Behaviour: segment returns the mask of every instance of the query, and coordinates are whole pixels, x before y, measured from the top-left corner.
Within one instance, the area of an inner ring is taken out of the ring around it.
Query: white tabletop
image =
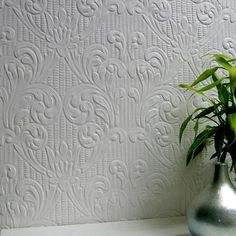
[[[76,225],[58,226],[39,227],[11,229],[7,230],[2,230],[1,236],[61,236],[191,236],[187,228],[184,217],[172,217],[170,218],[152,219],[129,221],[113,222],[105,223],[83,224]]]

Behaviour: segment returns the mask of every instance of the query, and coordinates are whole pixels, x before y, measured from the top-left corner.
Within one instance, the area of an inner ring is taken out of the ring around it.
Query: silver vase
[[[223,163],[216,163],[214,177],[212,183],[199,195],[196,198],[189,207],[187,211],[187,218],[188,226],[190,231],[193,236],[236,236],[236,191],[229,177],[227,164]]]

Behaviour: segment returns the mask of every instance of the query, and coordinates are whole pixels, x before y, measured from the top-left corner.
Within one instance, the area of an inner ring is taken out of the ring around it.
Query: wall
[[[197,161],[186,168],[184,155],[192,137],[191,131],[185,136],[183,146],[178,144],[178,129],[186,114],[198,105],[206,102],[179,89],[177,84],[190,82],[204,67],[209,66],[208,58],[202,57],[207,51],[216,52],[220,51],[235,56],[236,36],[235,32],[236,8],[234,1],[220,0],[205,1],[200,0],[62,0],[0,0],[0,178],[0,227],[17,227],[41,225],[66,224],[182,215],[192,198],[206,184],[208,165],[201,161]]]

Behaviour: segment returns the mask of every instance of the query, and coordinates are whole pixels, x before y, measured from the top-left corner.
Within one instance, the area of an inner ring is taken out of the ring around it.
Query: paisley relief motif
[[[82,59],[83,72],[86,76],[88,81],[91,81],[91,77],[92,78],[94,82],[98,84],[100,83],[99,79],[98,69],[101,65],[103,61],[105,61],[108,57],[108,52],[107,48],[103,46],[98,44],[94,44],[94,45],[89,46],[84,52]]]
[[[162,22],[166,21],[170,19],[172,13],[172,9],[170,3],[166,0],[158,0],[160,1],[153,0],[149,0],[148,11],[152,16],[153,18],[154,19],[160,22]]]
[[[130,15],[134,15],[135,13],[140,14],[142,13],[144,8],[145,8],[147,1],[145,0],[133,0],[129,1],[125,3],[126,5],[127,11]]]
[[[166,71],[169,66],[169,62],[167,58],[167,56],[164,51],[156,47],[152,47],[147,49],[146,48],[144,56],[145,60],[146,61],[153,67],[154,71],[154,78],[160,80],[161,78],[165,78],[166,74]]]
[[[100,89],[95,87],[91,85],[82,85],[77,88],[73,88],[67,95],[64,102],[64,111],[65,115],[69,121],[80,126],[85,124],[89,122],[90,123],[94,123],[96,118],[101,119],[105,122],[105,126],[114,126],[114,112],[113,107],[107,96]]]
[[[148,173],[148,166],[146,161],[142,160],[135,160],[132,164],[130,170],[130,179],[131,183],[134,188],[137,188],[139,184],[140,184],[141,186],[142,182],[140,183],[140,180],[144,179],[146,174]]]
[[[8,26],[3,26],[2,28],[1,26],[0,33],[0,40],[1,44],[7,43],[11,41],[15,38],[15,30],[12,28]]]
[[[47,1],[45,0],[36,0],[38,1],[30,0],[25,0],[20,4],[25,7],[26,11],[34,15],[42,14],[46,9],[47,5]]]
[[[85,16],[88,17],[94,16],[98,10],[102,7],[102,3],[103,4],[101,0],[93,0],[91,1],[87,0],[83,0],[81,1],[77,1],[77,6],[80,13]]]
[[[121,32],[117,31],[111,31],[108,35],[108,37],[107,38],[109,43],[114,44],[115,48],[117,48],[119,51],[119,58],[122,59],[124,55],[124,50],[126,45],[125,44],[125,40],[124,36]]]
[[[222,43],[225,50],[227,50],[228,53],[233,57],[235,57],[236,55],[236,40],[232,38],[227,37],[227,38],[224,39]]]
[[[125,8],[125,3],[121,0],[110,0],[108,3],[108,9],[110,12],[114,12],[120,15],[121,14],[124,12],[126,7]]]
[[[25,43],[21,43],[17,44],[17,46],[14,51],[14,55],[21,63],[24,67],[25,71],[27,71],[28,74],[29,72],[29,76],[32,80],[32,82],[39,80],[41,80],[39,78],[41,75],[43,68],[43,58],[39,49],[32,44],[31,43],[23,42]]]
[[[216,6],[209,2],[205,2],[200,4],[197,6],[197,17],[199,21],[203,24],[208,25],[212,24],[217,17],[218,15],[218,11],[216,7]]]
[[[16,177],[16,173],[17,171],[15,166],[10,164],[3,164],[5,165],[1,165],[0,170],[0,195],[1,197],[5,195],[7,192],[7,187],[10,181],[14,180]],[[3,209],[2,205],[1,208]],[[3,215],[3,212],[2,213]]]
[[[107,95],[105,94],[99,89],[91,85],[80,85],[82,86],[73,89],[69,92],[65,98],[64,105],[64,113],[67,119],[72,123],[78,125],[78,133],[77,135],[79,144],[84,148],[91,151],[91,155],[88,159],[83,169],[87,169],[91,167],[96,161],[104,148],[106,143],[106,138],[111,128],[114,127],[115,121],[115,115],[113,106],[109,99]]]
[[[112,162],[109,169],[111,174],[115,176],[118,180],[119,178],[120,184],[120,188],[123,189],[124,189],[125,185],[125,181],[127,180],[128,176],[128,171],[126,166],[122,161],[116,160],[114,161],[112,161]]]
[[[140,32],[132,32],[134,33],[130,34],[128,41],[128,51],[131,59],[134,60],[135,58],[135,50],[136,52],[139,48],[139,47],[145,43],[145,36]]]

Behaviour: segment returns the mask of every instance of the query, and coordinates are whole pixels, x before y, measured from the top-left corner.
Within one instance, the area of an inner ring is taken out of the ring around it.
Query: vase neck
[[[222,163],[218,162],[215,165],[215,170],[214,174],[213,183],[215,184],[219,183],[224,182],[226,181],[227,183],[230,179],[229,178],[228,167],[226,163]]]

